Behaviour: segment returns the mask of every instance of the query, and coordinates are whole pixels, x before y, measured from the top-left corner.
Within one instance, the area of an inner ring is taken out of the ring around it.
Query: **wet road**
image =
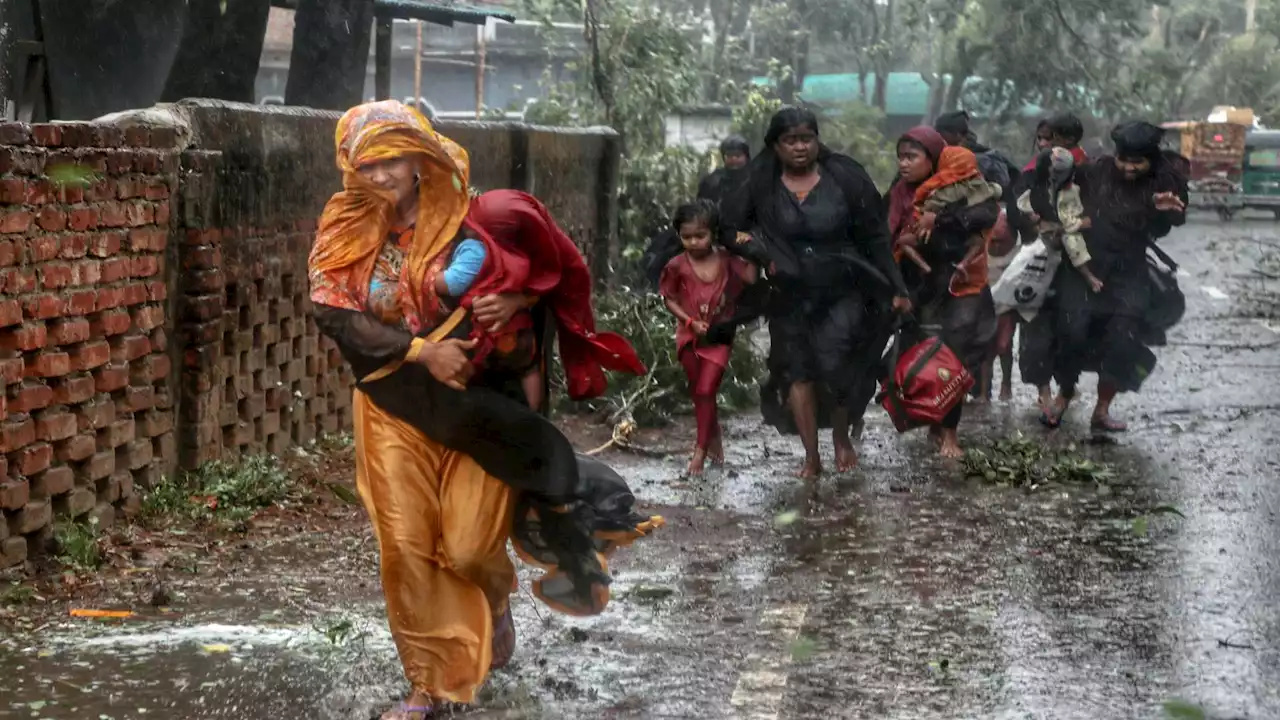
[[[1122,397],[1115,410],[1133,425],[1117,446],[1081,446],[1084,453],[1115,466],[1118,477],[1107,485],[1005,489],[965,480],[957,466],[930,459],[922,436],[897,437],[881,412],[872,412],[859,472],[808,488],[788,476],[800,456],[797,442],[760,429],[754,416],[732,422],[729,469],[688,487],[675,481],[684,458],[657,461],[626,455],[611,456],[644,502],[666,515],[670,524],[657,537],[617,557],[614,600],[605,615],[585,620],[552,616],[522,594],[516,605],[521,644],[512,669],[495,677],[476,718],[1161,718],[1163,703],[1177,699],[1203,707],[1210,718],[1280,719],[1280,370],[1280,321],[1246,317],[1250,294],[1277,285],[1252,273],[1262,252],[1280,253],[1280,225],[1256,219],[1223,225],[1205,218],[1178,231],[1165,245],[1182,262],[1189,309],[1142,395]],[[399,672],[383,625],[369,538],[303,535],[279,546],[256,549],[253,567],[177,602],[186,612],[180,620],[85,631],[85,624],[56,623],[32,635],[0,638],[0,718],[367,718],[398,692]],[[1023,431],[1056,447],[1085,441],[1089,395],[1052,437],[1036,425],[1030,389],[1020,388],[1014,402],[966,414],[966,440]],[[1184,516],[1151,513],[1158,506],[1175,506]]]

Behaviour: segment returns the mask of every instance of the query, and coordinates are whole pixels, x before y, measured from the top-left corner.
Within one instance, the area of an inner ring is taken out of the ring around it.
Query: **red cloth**
[[[725,366],[703,358],[691,347],[686,347],[678,352],[678,358],[686,373],[697,425],[697,447],[704,450],[709,448],[714,441],[720,439],[721,432],[718,419],[717,392],[725,371]]]
[[[607,384],[603,369],[642,375],[648,371],[629,343],[616,333],[596,332],[591,299],[591,277],[580,252],[572,240],[554,223],[545,207],[531,195],[516,190],[497,190],[485,193],[472,201],[468,217],[470,222],[484,229],[499,244],[528,260],[528,272],[521,287],[505,292],[524,292],[542,297],[548,304],[556,320],[560,354],[566,375],[568,393],[573,400],[597,397],[605,391]]]
[[[1081,147],[1077,146],[1069,149],[1073,157],[1076,167],[1080,166],[1088,161],[1087,153]],[[1038,154],[1037,152],[1023,169],[1023,172],[1034,170],[1036,165]]]
[[[671,260],[663,270],[659,283],[659,291],[662,296],[680,306],[691,318],[712,324],[732,317],[735,299],[740,295],[744,282],[743,278],[749,267],[746,261],[723,250],[716,250],[719,260],[719,271],[714,281],[708,282],[698,277],[686,253],[682,253]],[[676,333],[677,352],[682,352],[685,347],[692,345],[700,358],[727,367],[731,350],[730,345],[701,343],[689,325],[679,323]]]
[[[891,239],[896,240],[903,231],[910,227],[915,210],[915,195],[921,183],[911,184],[900,180],[893,187],[890,193],[889,224]],[[927,126],[919,126],[906,132],[898,141],[910,140],[923,146],[936,166],[946,146],[946,142],[936,130]]]

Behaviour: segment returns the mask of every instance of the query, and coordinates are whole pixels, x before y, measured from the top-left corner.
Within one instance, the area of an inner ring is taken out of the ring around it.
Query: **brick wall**
[[[28,126],[0,124],[0,374],[4,387],[0,429],[0,568],[25,559],[29,545],[48,532],[53,515],[78,518],[91,514],[104,524],[137,505],[136,487],[154,482],[167,459],[175,458],[169,355],[170,333],[164,308],[170,291],[165,276],[172,197],[178,182],[178,159],[172,132],[122,129],[81,124]],[[55,184],[71,167],[94,173],[87,183]]]
[[[0,421],[0,569],[22,561],[59,516],[77,518],[92,514],[104,523],[137,507],[138,490],[181,468],[247,453],[282,451],[349,427],[351,374],[332,344],[321,338],[310,316],[306,262],[322,205],[341,184],[331,154],[337,113],[186,100],[179,105],[115,116],[99,124],[0,125]],[[473,184],[482,189],[517,187],[539,194],[603,274],[613,253],[617,148],[611,131],[564,132],[512,124],[446,123],[439,127],[471,152]],[[93,175],[86,187],[58,184],[70,166]]]

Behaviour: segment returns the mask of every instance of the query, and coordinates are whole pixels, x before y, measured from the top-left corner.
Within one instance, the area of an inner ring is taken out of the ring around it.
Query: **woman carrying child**
[[[687,375],[697,422],[697,440],[688,471],[690,477],[702,474],[707,456],[720,465],[725,460],[716,399],[718,390],[731,353],[732,343],[713,342],[706,337],[712,324],[724,321],[733,314],[733,305],[744,285],[756,282],[756,268],[748,262],[729,253],[713,241],[720,230],[716,205],[704,200],[677,208],[671,225],[678,232],[684,251],[667,264],[661,276],[659,287],[666,306],[678,322],[676,334],[677,356]]]
[[[995,314],[988,284],[987,254],[991,232],[998,219],[1000,188],[983,180],[973,152],[961,147],[947,147],[943,137],[933,129],[921,126],[907,132],[899,139],[897,148],[900,179],[891,192],[889,225],[896,249],[905,259],[903,273],[914,293],[921,323],[939,325],[945,342],[975,378],[981,377],[985,360],[990,356],[995,330]],[[931,432],[944,457],[955,458],[962,455],[957,430],[963,408],[962,402]]]

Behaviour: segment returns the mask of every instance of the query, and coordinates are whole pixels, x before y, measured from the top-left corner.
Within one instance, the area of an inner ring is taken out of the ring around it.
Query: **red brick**
[[[10,358],[0,359],[0,383],[6,386],[21,382],[24,372],[24,362],[23,358],[19,356]],[[3,419],[4,415],[0,414],[0,419]]]
[[[0,121],[0,145],[23,145],[29,143],[31,136],[31,126],[25,123],[16,122]]]
[[[57,257],[60,243],[56,236],[48,235],[40,235],[29,239],[27,243],[28,262],[39,263],[48,261]]]
[[[148,301],[153,302],[164,302],[168,296],[168,287],[166,283],[162,281],[154,281],[145,284],[146,293]]]
[[[90,236],[83,234],[74,234],[70,235],[63,235],[60,243],[59,258],[70,260],[76,260],[84,257],[87,253],[90,240]]]
[[[37,272],[42,290],[57,290],[72,284],[74,277],[72,266],[64,262],[50,262],[40,266]]]
[[[24,476],[30,476],[43,471],[50,467],[53,457],[52,446],[44,442],[38,442],[19,449],[9,457],[13,467],[13,471]]]
[[[2,300],[0,303],[0,327],[6,327],[21,323],[23,319],[22,307],[17,300]]]
[[[132,171],[135,163],[135,152],[126,150],[109,153],[106,157],[107,171],[113,175],[120,175]]]
[[[161,271],[160,257],[156,255],[135,256],[132,261],[131,273],[133,277],[151,277],[157,275]]]
[[[163,327],[157,327],[152,333],[150,337],[151,345],[153,351],[159,353],[163,353],[167,351],[168,345],[168,336]]]
[[[68,228],[73,231],[78,232],[95,229],[99,226],[101,222],[99,209],[94,207],[77,207],[70,210],[68,216]]]
[[[160,200],[167,199],[170,195],[170,188],[166,183],[160,182],[153,182],[146,187],[145,192],[146,199],[151,200]]]
[[[71,372],[71,361],[67,352],[45,351],[37,354],[32,358],[25,358],[25,375],[29,378],[49,378],[65,376]]]
[[[120,389],[130,384],[130,368],[126,365],[109,364],[96,370],[94,376],[98,392],[112,392]]]
[[[91,318],[90,329],[93,336],[106,337],[118,335],[130,331],[133,321],[128,311],[121,309],[114,309],[95,315]]]
[[[67,213],[56,206],[46,206],[41,209],[36,221],[39,227],[47,231],[54,232],[59,232],[66,229],[68,221]]]
[[[7,421],[0,426],[0,453],[7,453],[35,442],[36,437],[35,422],[28,417],[19,415],[20,419]]]
[[[222,267],[222,257],[220,248],[216,246],[206,245],[191,247],[183,251],[182,264],[184,269],[193,270],[218,268]]]
[[[71,375],[56,381],[52,384],[53,396],[53,401],[58,404],[67,405],[74,405],[88,401],[96,394],[96,384],[92,376],[85,374],[80,375]]]
[[[0,212],[0,234],[9,233],[26,233],[32,224],[33,216],[31,212],[23,210],[12,210]]]
[[[112,353],[110,344],[105,340],[97,340],[70,347],[71,368],[76,371],[86,371],[103,366],[111,360]]]
[[[131,258],[127,257],[114,257],[101,262],[101,275],[103,283],[114,283],[129,277],[131,269]]]
[[[142,182],[135,178],[130,178],[126,177],[117,179],[115,182],[117,198],[123,200],[131,199],[142,195],[144,191],[144,186]]]
[[[69,345],[87,341],[90,337],[91,330],[89,321],[82,317],[74,317],[51,321],[48,326],[48,342],[54,345]]]
[[[153,386],[136,387],[130,386],[125,389],[118,410],[135,413],[152,408],[155,403],[155,391]]]
[[[86,190],[85,195],[85,199],[92,202],[115,199],[115,187],[108,178],[100,178],[91,184]],[[99,207],[96,214],[101,224],[101,211]]]
[[[138,430],[143,437],[155,438],[173,429],[173,417],[171,413],[158,410],[149,410],[141,414]]]
[[[16,264],[19,259],[19,247],[11,240],[5,239],[0,241],[0,267],[7,267]]]
[[[23,267],[19,268],[11,267],[0,271],[0,277],[3,281],[4,292],[8,294],[23,294],[34,292],[38,286],[36,271],[30,267]]]
[[[109,477],[115,470],[116,465],[114,448],[109,448],[101,452],[98,452],[92,456],[79,467],[76,472],[78,480],[83,483],[95,483],[99,480]]]
[[[111,339],[111,360],[116,363],[127,363],[150,354],[152,350],[150,339],[144,335],[117,336]]]
[[[74,186],[66,185],[58,187],[48,180],[42,180],[28,184],[27,200],[28,204],[36,205],[54,202],[62,202],[68,204],[78,203],[83,201],[84,190],[82,186]]]
[[[33,501],[13,515],[10,525],[18,534],[29,534],[34,533],[48,526],[52,521],[52,511],[50,503],[46,501]]]
[[[156,203],[154,211],[154,220],[155,224],[164,226],[169,224],[171,212],[171,201],[167,200],[165,201]]]
[[[143,332],[148,332],[155,328],[162,326],[164,323],[165,312],[163,307],[158,305],[146,305],[148,306],[137,307],[132,310],[132,319],[133,325]]]
[[[125,304],[124,293],[120,288],[104,288],[97,291],[95,307],[97,311],[118,307]]]
[[[42,320],[60,317],[64,314],[66,303],[64,297],[58,294],[44,293],[37,295],[32,295],[24,298],[24,313],[29,319]]]
[[[80,405],[75,411],[77,418],[78,431],[82,433],[103,428],[114,422],[116,415],[114,403],[108,398],[104,398]],[[32,433],[34,438],[34,427]]]
[[[75,480],[75,474],[72,468],[64,466],[52,467],[31,479],[31,496],[41,499],[47,499],[70,492],[74,488]]]
[[[31,137],[35,145],[54,147],[62,144],[62,136],[61,129],[58,125],[44,124],[31,125]]]
[[[140,305],[147,302],[149,298],[148,291],[148,284],[144,283],[132,283],[121,288],[124,304],[129,306]]]
[[[113,228],[125,227],[128,223],[128,219],[126,215],[126,206],[120,202],[116,201],[108,201],[98,205],[99,215],[99,221],[101,226]]]
[[[37,439],[45,441],[57,441],[72,437],[77,431],[77,421],[74,415],[64,409],[53,408],[38,414],[36,420]]]
[[[123,144],[129,147],[148,147],[150,144],[150,129],[142,126],[134,126],[125,129]],[[128,151],[132,158],[133,151]]]
[[[92,434],[79,434],[55,444],[55,458],[58,463],[78,462],[90,457],[96,452],[96,436]]]
[[[29,380],[10,388],[8,402],[8,408],[10,413],[30,413],[47,407],[53,403],[55,394],[52,388],[41,382]]]
[[[150,227],[133,229],[129,233],[129,245],[131,250],[135,252],[144,252],[148,251],[159,252],[165,250],[167,243],[167,233],[161,228]]]
[[[30,498],[30,490],[28,481],[24,479],[0,482],[0,509],[17,510],[26,506]]]
[[[0,204],[16,205],[25,203],[27,195],[27,181],[21,178],[4,178],[0,180]]]
[[[171,370],[171,362],[167,355],[152,354],[132,364],[132,380],[130,384],[139,386],[152,384],[167,377]]]
[[[128,226],[135,227],[152,224],[155,220],[155,210],[151,205],[136,202],[125,205],[126,222]]]
[[[72,279],[71,284],[78,286],[91,286],[99,284],[102,280],[102,261],[85,259],[74,263],[70,266],[72,270]]]
[[[0,330],[0,349],[7,352],[28,351],[41,349],[47,345],[47,330],[45,324],[41,322],[28,322],[19,326],[4,330]]]
[[[97,440],[99,451],[122,447],[136,438],[136,424],[132,418],[122,418],[112,423],[106,428],[99,432]]]
[[[67,297],[66,309],[64,314],[78,316],[87,315],[94,312],[96,308],[97,298],[97,292],[94,290],[82,290],[70,293]]]

